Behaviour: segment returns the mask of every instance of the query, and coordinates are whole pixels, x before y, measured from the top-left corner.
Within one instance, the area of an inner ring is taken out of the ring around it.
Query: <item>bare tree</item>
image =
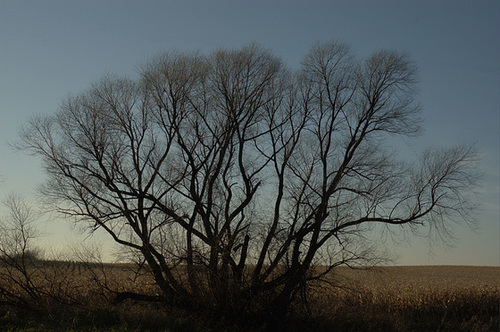
[[[376,53],[364,60],[357,60],[345,44],[331,43],[315,45],[304,58],[300,71],[289,71],[279,59],[254,44],[237,50],[219,50],[209,55],[171,53],[159,57],[143,66],[138,80],[106,76],[85,92],[68,98],[55,115],[35,118],[22,130],[20,147],[42,157],[49,179],[42,191],[59,211],[89,225],[92,230],[102,228],[117,242],[137,253],[147,264],[166,300],[228,312],[269,310],[274,315],[284,315],[292,301],[311,280],[320,278],[337,265],[360,263],[369,256],[363,244],[375,225],[416,227],[424,224],[446,231],[450,216],[468,220],[468,191],[476,180],[471,170],[475,154],[473,149],[465,147],[426,151],[420,158],[420,164],[399,162],[383,143],[390,136],[415,136],[420,130],[419,105],[415,100],[416,68],[408,55],[386,51]]]
[[[47,313],[61,305],[75,304],[80,302],[81,298],[78,293],[85,283],[80,281],[75,272],[76,265],[69,261],[64,261],[62,253],[57,254],[58,261],[54,261],[36,242],[42,237],[37,225],[41,220],[43,214],[34,204],[17,194],[10,194],[3,202],[8,212],[5,216],[0,216],[0,306],[6,306],[22,308]]]
[[[30,302],[39,300],[41,295],[41,291],[35,279],[38,277],[38,264],[41,258],[41,251],[35,246],[34,242],[39,235],[37,230],[34,225],[36,213],[30,204],[20,196],[13,194],[7,197],[4,203],[10,213],[0,220],[0,304],[8,304],[18,306],[30,307]]]

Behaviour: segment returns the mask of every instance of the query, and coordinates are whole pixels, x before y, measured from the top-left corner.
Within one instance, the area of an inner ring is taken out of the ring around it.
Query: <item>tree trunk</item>
[[[284,287],[279,294],[273,301],[270,306],[270,308],[267,319],[268,331],[281,331],[286,330],[286,318],[292,299],[292,294],[294,290],[297,286],[300,280],[295,272],[291,277],[286,283]]]

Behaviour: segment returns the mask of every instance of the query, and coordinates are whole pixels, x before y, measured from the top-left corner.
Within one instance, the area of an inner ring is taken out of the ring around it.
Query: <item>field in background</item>
[[[365,331],[373,330],[386,331],[499,331],[500,267],[430,266],[412,267],[386,267],[363,269],[338,268],[325,278],[330,283],[311,285],[296,303],[296,314],[290,318],[292,331]],[[57,301],[37,313],[0,305],[0,330],[23,331],[42,330],[46,331],[59,330],[85,331],[92,330],[115,331],[216,331],[260,331],[264,329],[242,325],[235,326],[233,322],[221,321],[216,317],[203,317],[173,309],[166,310],[159,304],[128,300],[118,303],[113,302],[113,294],[108,292],[107,287],[132,292],[134,288],[149,289],[152,295],[156,288],[148,277],[126,272],[126,266],[105,266],[103,271],[96,270],[92,276],[84,266],[73,264],[54,264],[44,269],[57,271],[49,278],[45,278],[44,282],[60,283],[52,288],[58,297],[70,299],[69,304],[57,305]],[[102,276],[101,272],[107,274],[105,284],[97,285],[94,281]]]
[[[382,267],[365,270],[355,270],[343,267],[339,268],[329,276],[333,285],[342,285],[342,287],[318,287],[315,291],[315,303],[311,303],[311,308],[316,308],[315,317],[322,317],[333,326],[342,327],[346,330],[362,330],[366,327],[372,330],[416,331],[420,330],[475,331],[499,331],[500,267],[443,266],[410,266],[408,267]]]

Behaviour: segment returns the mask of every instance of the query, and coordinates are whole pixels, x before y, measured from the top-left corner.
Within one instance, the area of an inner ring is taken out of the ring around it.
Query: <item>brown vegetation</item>
[[[396,331],[427,330],[498,331],[499,321],[500,267],[427,266],[423,267],[385,267],[369,269],[351,269],[341,266],[328,274],[324,283],[312,285],[295,301],[289,316],[287,330],[334,330],[346,331],[373,330]],[[2,279],[2,286],[25,300],[25,306],[14,306],[12,301],[0,294],[0,330],[58,330],[62,329],[81,330],[137,331],[142,330],[178,331],[219,330],[266,330],[265,319],[256,317],[251,321],[234,317],[232,321],[222,317],[194,311],[181,310],[167,303],[147,301],[136,298],[127,298],[127,294],[144,293],[153,297],[160,291],[149,273],[139,273],[130,265],[107,265],[61,262],[50,262],[38,267],[32,281],[40,295],[36,299]]]
[[[497,331],[499,326],[500,267],[442,266],[414,266],[412,267],[388,267],[366,270],[353,270],[340,267],[332,277],[334,284],[345,286],[327,290],[315,295],[316,299],[314,316],[323,318],[334,317],[330,322],[335,326],[341,325],[347,330],[359,330],[372,329],[401,331],[422,330],[481,331]]]

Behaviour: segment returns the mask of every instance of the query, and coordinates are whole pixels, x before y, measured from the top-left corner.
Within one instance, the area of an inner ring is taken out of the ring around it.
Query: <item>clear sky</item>
[[[481,207],[477,214],[478,228],[475,232],[464,226],[453,227],[456,240],[453,247],[442,248],[419,238],[390,247],[399,257],[396,263],[405,265],[424,264],[499,265],[499,149],[500,5],[498,0],[442,0],[438,1],[416,0],[371,1],[293,0],[189,0],[183,1],[77,0],[0,0],[0,172],[3,178],[0,188],[0,197],[14,191],[36,200],[35,189],[44,179],[39,160],[11,150],[8,143],[14,142],[19,129],[33,114],[49,114],[55,112],[66,95],[80,92],[106,73],[135,75],[137,65],[159,52],[172,50],[209,52],[218,47],[236,48],[252,42],[257,42],[282,57],[289,66],[297,68],[302,57],[314,42],[337,40],[348,43],[360,58],[380,49],[393,49],[408,52],[413,56],[420,70],[420,100],[423,106],[424,132],[417,140],[409,142],[408,149],[417,151],[428,145],[452,145],[458,143],[475,143],[481,158],[479,167],[484,176],[478,190]],[[74,227],[53,217],[41,225],[46,241],[59,246],[76,239]]]

